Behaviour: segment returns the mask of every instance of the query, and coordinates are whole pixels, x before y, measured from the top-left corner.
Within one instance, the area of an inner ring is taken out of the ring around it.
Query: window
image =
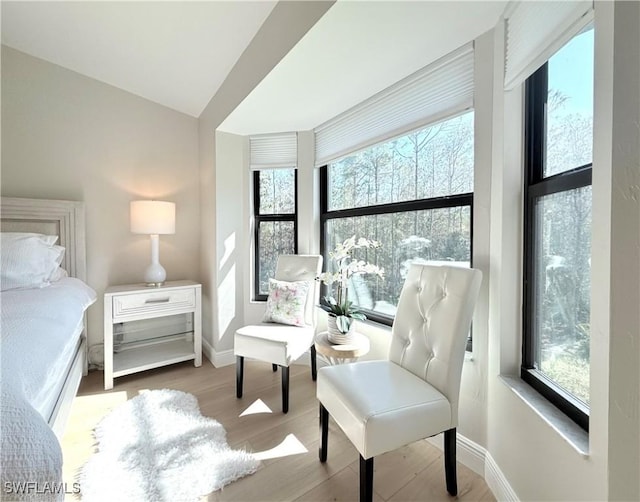
[[[473,111],[377,145],[329,164],[322,169],[321,194],[322,247],[327,266],[332,266],[327,253],[337,244],[354,235],[379,241],[382,246],[378,250],[361,249],[360,258],[385,268],[385,278],[381,280],[371,276],[358,276],[348,288],[348,298],[365,311],[369,319],[391,325],[409,264],[413,262],[470,265],[471,253],[474,152]]]
[[[524,280],[523,351],[522,377],[581,426],[588,431],[589,396],[591,181],[593,122],[593,28],[588,28],[575,37],[526,81],[525,142]]]
[[[297,174],[295,169],[265,169],[254,171],[253,177],[255,233],[254,238],[255,251],[254,268],[254,300],[266,300],[268,294],[269,278],[274,277],[278,255],[283,254],[297,254]]]

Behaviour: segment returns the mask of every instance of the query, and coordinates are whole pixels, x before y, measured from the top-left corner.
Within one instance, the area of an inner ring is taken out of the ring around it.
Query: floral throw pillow
[[[289,282],[269,279],[269,292],[266,310],[263,321],[296,326],[305,326],[305,307],[310,284],[308,281],[303,281]]]

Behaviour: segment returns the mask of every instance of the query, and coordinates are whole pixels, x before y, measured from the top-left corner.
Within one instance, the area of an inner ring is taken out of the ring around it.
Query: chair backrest
[[[299,281],[310,281],[310,287],[305,306],[305,323],[311,326],[315,326],[316,322],[316,307],[319,301],[319,297],[320,283],[316,279],[321,272],[323,258],[319,255],[279,255],[274,279],[290,282]]]
[[[432,385],[448,398],[452,409],[452,423],[457,424],[458,403],[461,375],[466,343],[483,274],[475,269],[445,266],[435,266],[415,264],[410,267],[399,300],[392,331],[392,339],[389,352],[390,360],[423,379]]]

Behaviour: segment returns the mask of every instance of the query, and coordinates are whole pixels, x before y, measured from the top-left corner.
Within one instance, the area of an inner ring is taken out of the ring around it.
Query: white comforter
[[[56,437],[47,424],[53,394],[57,394],[78,344],[84,312],[96,299],[96,293],[81,281],[71,278],[65,278],[45,288],[4,291],[0,295],[1,308],[0,383],[1,394],[0,409],[0,497],[4,500],[47,500],[60,498],[60,494],[46,492],[53,484],[61,481],[62,454]],[[27,494],[16,493],[16,482],[33,482],[38,484]]]

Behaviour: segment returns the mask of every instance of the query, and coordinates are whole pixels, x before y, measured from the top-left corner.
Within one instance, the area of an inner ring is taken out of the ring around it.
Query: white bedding
[[[51,400],[56,397],[62,385],[62,378],[66,373],[78,346],[83,324],[83,316],[85,309],[96,300],[96,293],[80,280],[73,278],[64,278],[45,288],[13,290],[1,292],[1,330],[2,334],[1,381],[3,385],[8,385],[20,394],[47,420],[54,404]]]
[[[79,279],[64,278],[44,288],[11,290],[0,293],[0,331],[1,335],[0,356],[0,478],[0,500],[60,500],[65,493],[11,493],[12,482],[37,482],[39,491],[61,480],[62,455],[57,438],[47,423],[66,375],[79,346],[84,312],[96,299],[96,293]]]

